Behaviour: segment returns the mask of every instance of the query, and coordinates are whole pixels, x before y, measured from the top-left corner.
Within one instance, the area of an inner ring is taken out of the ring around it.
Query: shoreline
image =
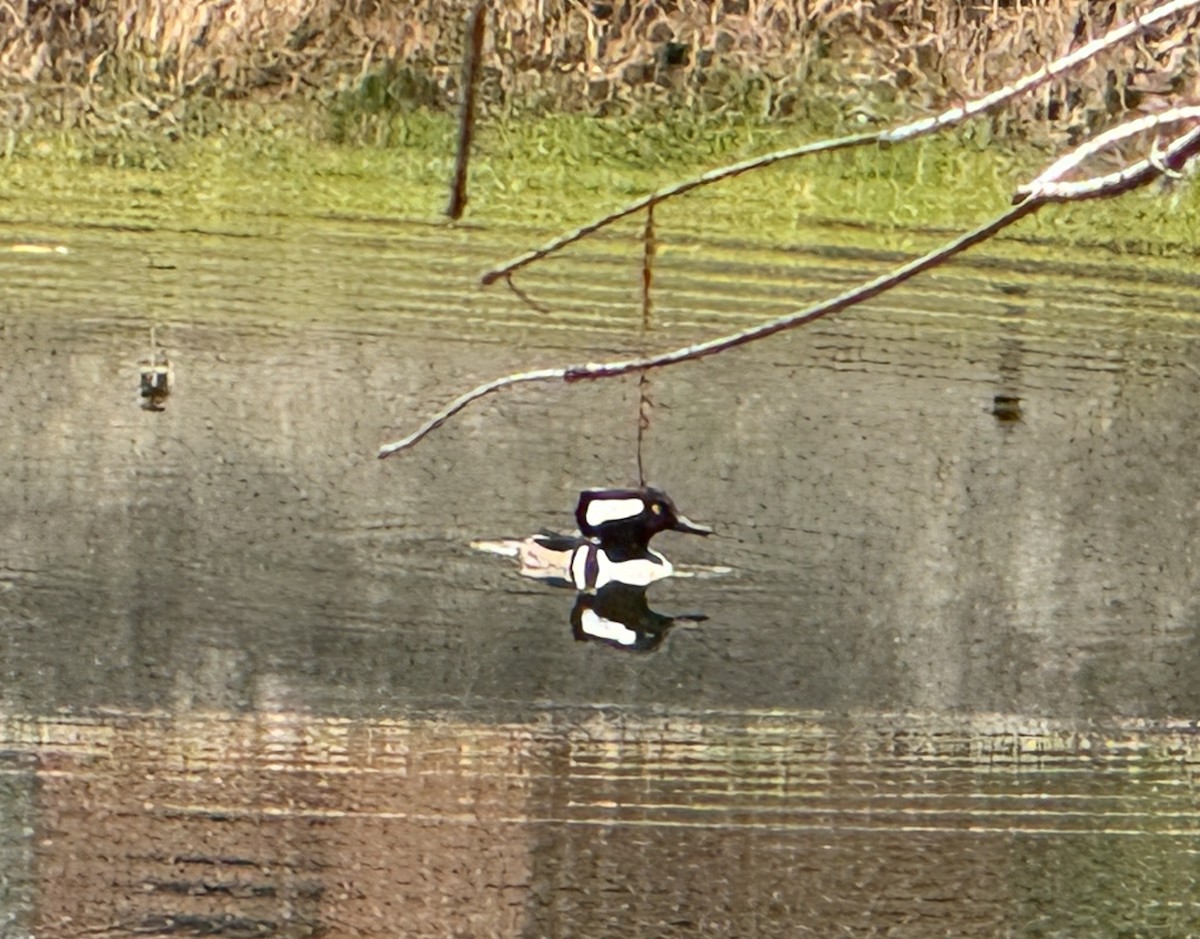
[[[245,120],[239,128],[199,138],[141,137],[136,153],[75,130],[29,135],[7,160],[0,181],[0,224],[202,227],[207,224],[255,231],[268,219],[442,222],[453,164],[454,121],[450,115],[418,112],[404,117],[400,142],[384,147],[315,142],[303,132],[304,118],[266,128]],[[1009,148],[978,143],[970,130],[885,148],[870,147],[771,167],[661,204],[655,211],[660,236],[778,246],[825,231],[829,244],[884,251],[919,251],[996,213],[1007,204],[1015,187],[1038,172],[1048,157],[1034,147]],[[553,237],[670,183],[739,159],[798,142],[799,128],[757,124],[659,125],[641,134],[628,122],[558,115],[540,120],[480,123],[471,167],[468,206],[461,224],[538,229]],[[975,253],[1008,255],[1033,245],[1189,264],[1200,251],[1200,202],[1194,186],[1182,181],[1165,193],[1159,187],[1076,206],[1051,207]]]
[[[1148,0],[1086,15],[1065,0],[1036,0],[986,11],[960,4],[893,3],[876,8],[847,0],[831,0],[816,7],[770,0],[679,0],[669,3],[516,0],[486,7],[479,90],[481,114],[508,119],[557,113],[658,119],[675,111],[811,124],[828,134],[862,120],[885,122],[934,112],[991,91],[1154,7]],[[316,101],[331,112],[334,138],[367,140],[389,117],[421,107],[450,112],[457,105],[466,22],[474,0],[400,0],[382,7],[339,0],[117,0],[101,9],[76,11],[72,5],[34,5],[0,14],[0,111],[8,110],[9,127],[78,127],[96,132],[203,124],[210,106],[231,102]],[[1185,11],[1129,42],[1096,57],[989,120],[995,136],[1063,145],[1136,109],[1165,108],[1200,96],[1196,11]]]

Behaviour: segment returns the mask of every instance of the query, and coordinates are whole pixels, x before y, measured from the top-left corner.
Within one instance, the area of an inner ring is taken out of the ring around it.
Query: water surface
[[[642,656],[572,639],[571,595],[516,578],[503,561],[469,551],[470,540],[568,527],[578,489],[636,480],[637,381],[521,388],[481,404],[410,452],[380,463],[374,452],[465,388],[507,372],[663,349],[773,316],[882,270],[895,259],[805,243],[770,250],[663,235],[653,331],[640,333],[640,265],[632,239],[607,238],[520,278],[548,312],[536,313],[502,288],[478,289],[477,272],[541,239],[539,232],[346,221],[251,232],[6,228],[3,239],[62,241],[69,255],[1,254],[0,623],[0,934],[54,936],[96,930],[235,935],[930,935],[1185,935],[1200,928],[1195,896],[1196,537],[1198,278],[1134,263],[967,260],[846,315],[716,358],[653,374],[644,466],[689,516],[717,528],[708,540],[667,533],[656,542],[680,568],[732,570],[652,587],[653,608],[708,615]],[[174,388],[161,414],[137,406],[138,362],[150,353],[151,330],[174,367]]]

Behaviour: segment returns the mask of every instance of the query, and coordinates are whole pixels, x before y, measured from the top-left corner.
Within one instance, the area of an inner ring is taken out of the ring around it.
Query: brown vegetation
[[[796,117],[830,125],[943,106],[996,87],[1149,8],[1151,3],[997,0],[990,4],[957,0],[606,0],[518,0],[491,4],[483,62],[483,103],[494,112],[566,110],[604,114],[652,105],[738,113],[768,119]],[[450,105],[456,96],[468,0],[378,2],[369,0],[130,0],[73,2],[27,0],[0,6],[0,90],[10,127],[37,117],[73,125],[177,118],[190,100],[296,96],[328,102],[349,94],[369,111]],[[1047,86],[1008,121],[1053,123],[1060,143],[1094,128],[1124,110],[1195,100],[1199,89],[1195,32],[1199,18],[1195,12],[1097,60],[1070,78]]]

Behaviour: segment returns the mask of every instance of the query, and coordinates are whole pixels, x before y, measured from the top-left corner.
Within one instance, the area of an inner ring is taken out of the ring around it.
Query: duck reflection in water
[[[658,646],[674,623],[703,621],[703,615],[668,616],[649,610],[645,595],[647,585],[675,574],[673,565],[660,553],[649,547],[650,538],[663,531],[672,530],[706,536],[712,529],[692,522],[680,513],[666,492],[653,488],[591,489],[581,492],[575,514],[579,534],[567,535],[546,531],[522,539],[472,542],[475,549],[517,559],[520,575],[580,591],[571,618],[574,635],[581,640],[597,640],[619,648],[647,651]]]
[[[577,641],[596,641],[615,648],[641,652],[652,651],[660,645],[673,627],[680,624],[694,624],[708,619],[704,614],[694,613],[667,615],[650,609],[646,597],[647,587],[615,583],[611,583],[594,593],[579,593],[571,613],[572,632]]]

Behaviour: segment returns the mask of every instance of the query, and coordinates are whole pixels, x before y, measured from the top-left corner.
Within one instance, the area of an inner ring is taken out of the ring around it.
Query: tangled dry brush
[[[999,86],[1150,7],[1149,3],[1048,0],[591,0],[492,0],[488,8],[483,70],[484,106],[509,113],[552,109],[606,113],[644,106],[746,111],[763,118],[805,118],[828,122],[937,108]],[[198,100],[297,97],[322,101],[373,85],[397,106],[450,106],[456,97],[465,21],[471,0],[6,0],[0,4],[0,89],[5,117],[15,127],[36,118],[87,124],[121,107],[151,121]],[[1099,59],[1066,81],[1047,86],[1008,121],[1052,125],[1069,139],[1129,111],[1199,100],[1195,12]]]

